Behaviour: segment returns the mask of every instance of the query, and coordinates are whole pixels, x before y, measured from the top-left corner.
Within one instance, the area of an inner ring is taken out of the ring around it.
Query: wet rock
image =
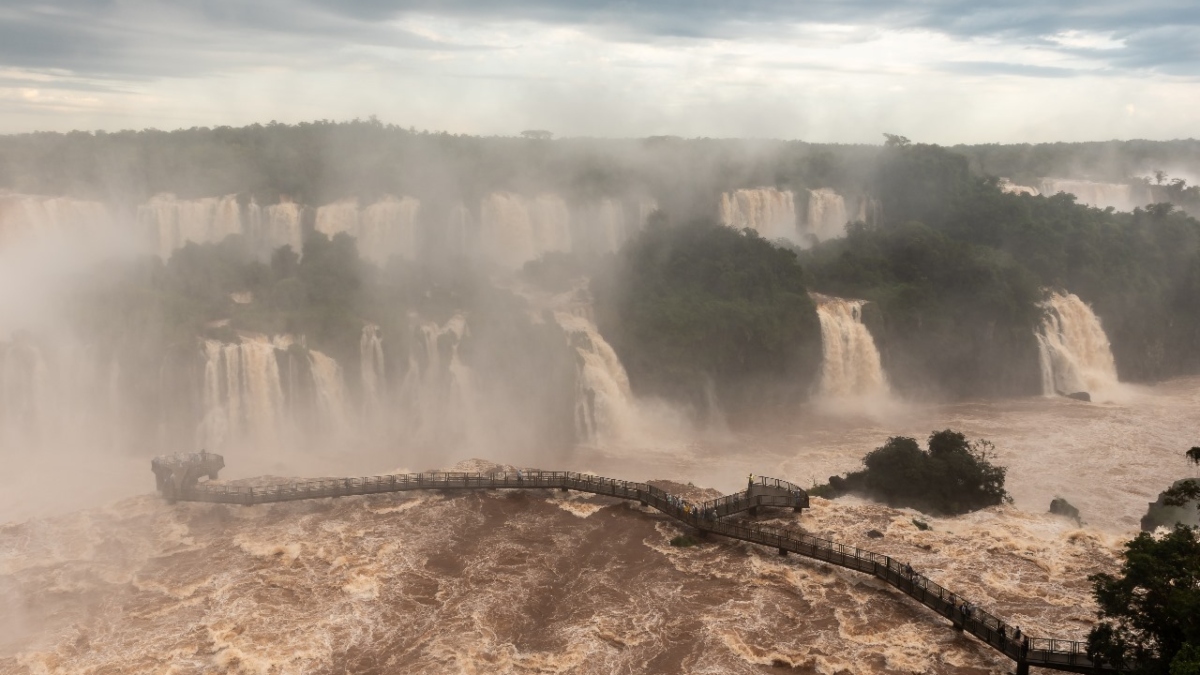
[[[876,529],[872,529],[866,533],[866,537],[874,539],[883,538],[884,534],[880,531]]]
[[[1078,523],[1082,522],[1079,510],[1062,497],[1055,497],[1050,504],[1049,513],[1070,518],[1074,520]]]
[[[1200,528],[1200,505],[1195,501],[1191,501],[1181,506],[1166,505],[1164,493],[1160,493],[1157,500],[1149,504],[1149,509],[1141,521],[1141,530],[1146,531],[1152,531],[1158,527],[1172,527],[1177,523]],[[1176,481],[1174,485],[1181,484],[1184,480]]]
[[[1085,402],[1091,402],[1091,398],[1089,393],[1085,391],[1079,391],[1081,392],[1068,393],[1065,397],[1072,399]]]

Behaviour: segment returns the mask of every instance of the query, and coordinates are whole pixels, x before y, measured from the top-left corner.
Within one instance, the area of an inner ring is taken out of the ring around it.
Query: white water
[[[827,188],[821,188],[814,190],[810,190],[805,225],[805,233],[816,236],[818,240],[824,240],[841,237],[845,234],[845,226],[848,221],[847,211],[844,198],[831,189]]]
[[[1118,384],[1116,368],[1109,341],[1098,318],[1088,305],[1075,295],[1053,292],[1043,304],[1046,314],[1037,336],[1039,344],[1039,358],[1045,395],[1053,396],[1057,393],[1068,394],[1078,392],[1088,392],[1094,397],[1098,394],[1111,394]]]
[[[509,269],[515,269],[547,252],[572,250],[569,210],[561,198],[554,195],[541,195],[533,199],[510,193],[498,192],[487,195],[481,202],[479,248],[483,256]]]
[[[820,381],[820,395],[827,399],[839,399],[886,396],[889,390],[879,354],[873,339],[862,320],[862,307],[866,302],[813,294],[821,327],[823,356]]]
[[[251,221],[251,234],[260,250],[268,252],[282,246],[289,246],[297,255],[302,252],[303,239],[302,222],[302,209],[300,205],[289,201],[284,201],[278,204],[261,207],[253,201],[248,209]]]
[[[246,335],[239,342],[229,344],[207,339],[203,345],[206,358],[203,382],[203,400],[205,412],[198,439],[202,447],[214,450],[234,444],[254,446],[278,447],[285,402],[276,355],[277,349],[286,348],[287,344],[279,339],[272,341],[263,336]]]
[[[0,344],[0,445],[15,448],[27,443],[36,443],[44,432],[51,403],[48,370],[40,349],[29,341],[22,340],[9,344]]]
[[[627,238],[627,230],[624,207],[620,201],[609,198],[605,198],[596,203],[583,207],[578,214],[574,237],[577,249],[583,249],[599,253],[615,252]]]
[[[318,415],[321,431],[329,435],[334,435],[350,431],[347,422],[347,401],[342,370],[336,360],[316,350],[309,350],[308,354],[310,367],[314,383]]]
[[[423,442],[455,442],[468,438],[475,408],[476,394],[474,390],[472,373],[459,357],[459,345],[467,333],[466,317],[460,314],[453,317],[443,325],[430,321],[420,321],[415,318],[407,368],[399,393],[400,432]]]
[[[387,382],[383,348],[383,339],[379,327],[373,324],[366,324],[363,328],[360,340],[360,377],[362,384],[364,414],[370,419],[375,418],[386,405]]]
[[[782,238],[798,242],[796,213],[793,192],[764,187],[758,188],[737,190],[731,193],[723,193],[720,205],[720,218],[723,223],[736,229],[751,228],[767,239],[773,240]]]
[[[31,239],[54,242],[74,240],[84,236],[108,233],[114,225],[114,217],[103,203],[60,197],[48,197],[20,194],[0,194],[0,247],[9,247],[19,242]]]
[[[420,208],[420,201],[410,197],[397,198],[389,196],[360,210],[357,200],[347,199],[317,208],[315,230],[331,237],[342,232],[355,237],[360,256],[382,266],[394,255],[410,261],[418,254],[417,218]]]
[[[1040,193],[1038,189],[1033,187],[1015,184],[1007,178],[1000,178],[998,185],[1003,192],[1013,194],[1026,194],[1037,197]]]
[[[600,334],[593,323],[587,317],[565,312],[555,312],[555,319],[567,334],[569,344],[575,350],[577,357],[575,424],[577,438],[588,444],[602,444],[615,441],[628,440],[636,425],[637,411],[627,374],[616,353]]]
[[[1149,186],[1112,183],[1105,183],[1082,180],[1055,178],[1043,178],[1040,187],[1041,194],[1052,195],[1063,192],[1075,195],[1080,203],[1100,208],[1112,207],[1120,211],[1130,211],[1137,207],[1141,207],[1153,201]]]
[[[163,193],[155,196],[139,207],[137,217],[139,225],[149,238],[159,256],[165,259],[189,242],[200,244],[219,242],[230,234],[245,234],[240,207],[237,202],[236,195],[190,200],[179,200],[174,195]]]

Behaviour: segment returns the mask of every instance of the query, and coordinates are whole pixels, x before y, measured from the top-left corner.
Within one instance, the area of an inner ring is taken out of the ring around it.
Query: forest
[[[942,148],[891,135],[883,147],[663,137],[631,140],[466,137],[405,129],[372,121],[109,133],[36,134],[0,137],[0,188],[32,194],[62,194],[132,205],[163,191],[187,197],[233,194],[271,204],[282,195],[312,205],[354,195],[365,201],[385,194],[418,195],[424,217],[494,190],[557,191],[569,201],[641,192],[654,197],[659,210],[616,253],[550,253],[525,265],[519,278],[549,292],[561,292],[580,276],[591,277],[598,326],[624,363],[635,392],[674,399],[702,411],[715,400],[736,410],[803,400],[813,393],[819,373],[821,334],[809,292],[867,300],[863,316],[880,350],[893,391],[937,399],[1040,393],[1036,331],[1045,311],[1039,304],[1049,289],[1076,293],[1102,317],[1123,381],[1149,381],[1200,370],[1200,223],[1172,203],[1151,204],[1128,213],[1082,206],[1071,195],[1033,196],[1004,192],[997,171],[1019,178],[1100,160],[1126,180],[1146,166],[1196,164],[1195,141]],[[520,299],[488,282],[495,270],[453,252],[369,264],[345,234],[330,239],[311,232],[301,251],[279,248],[266,260],[256,259],[236,236],[218,244],[187,245],[165,262],[144,258],[109,265],[78,301],[87,331],[143,360],[222,330],[298,334],[344,363],[354,362],[364,321],[384,327],[396,369],[406,364],[412,314],[438,321],[465,311],[481,326],[464,345],[465,355],[482,348],[490,331],[519,344],[550,344],[552,329],[502,317],[502,307],[522,307]],[[754,185],[790,190],[825,187],[879,201],[870,222],[851,222],[845,235],[807,246],[719,226],[713,216],[720,192]],[[1197,189],[1175,181],[1172,188],[1185,203]],[[248,291],[253,302],[231,303],[229,295]],[[493,353],[494,368],[520,368]]]

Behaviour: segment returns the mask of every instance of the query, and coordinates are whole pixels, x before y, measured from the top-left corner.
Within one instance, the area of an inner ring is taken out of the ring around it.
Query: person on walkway
[[[754,475],[755,474],[751,473],[748,476],[748,488],[753,486],[754,480]]]

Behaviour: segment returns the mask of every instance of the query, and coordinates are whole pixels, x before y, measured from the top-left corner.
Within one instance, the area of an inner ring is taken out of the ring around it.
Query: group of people
[[[702,517],[706,520],[716,520],[716,512],[715,508],[711,508],[703,509],[675,495],[669,493],[665,496],[669,506],[676,509],[683,511],[685,515]]]

